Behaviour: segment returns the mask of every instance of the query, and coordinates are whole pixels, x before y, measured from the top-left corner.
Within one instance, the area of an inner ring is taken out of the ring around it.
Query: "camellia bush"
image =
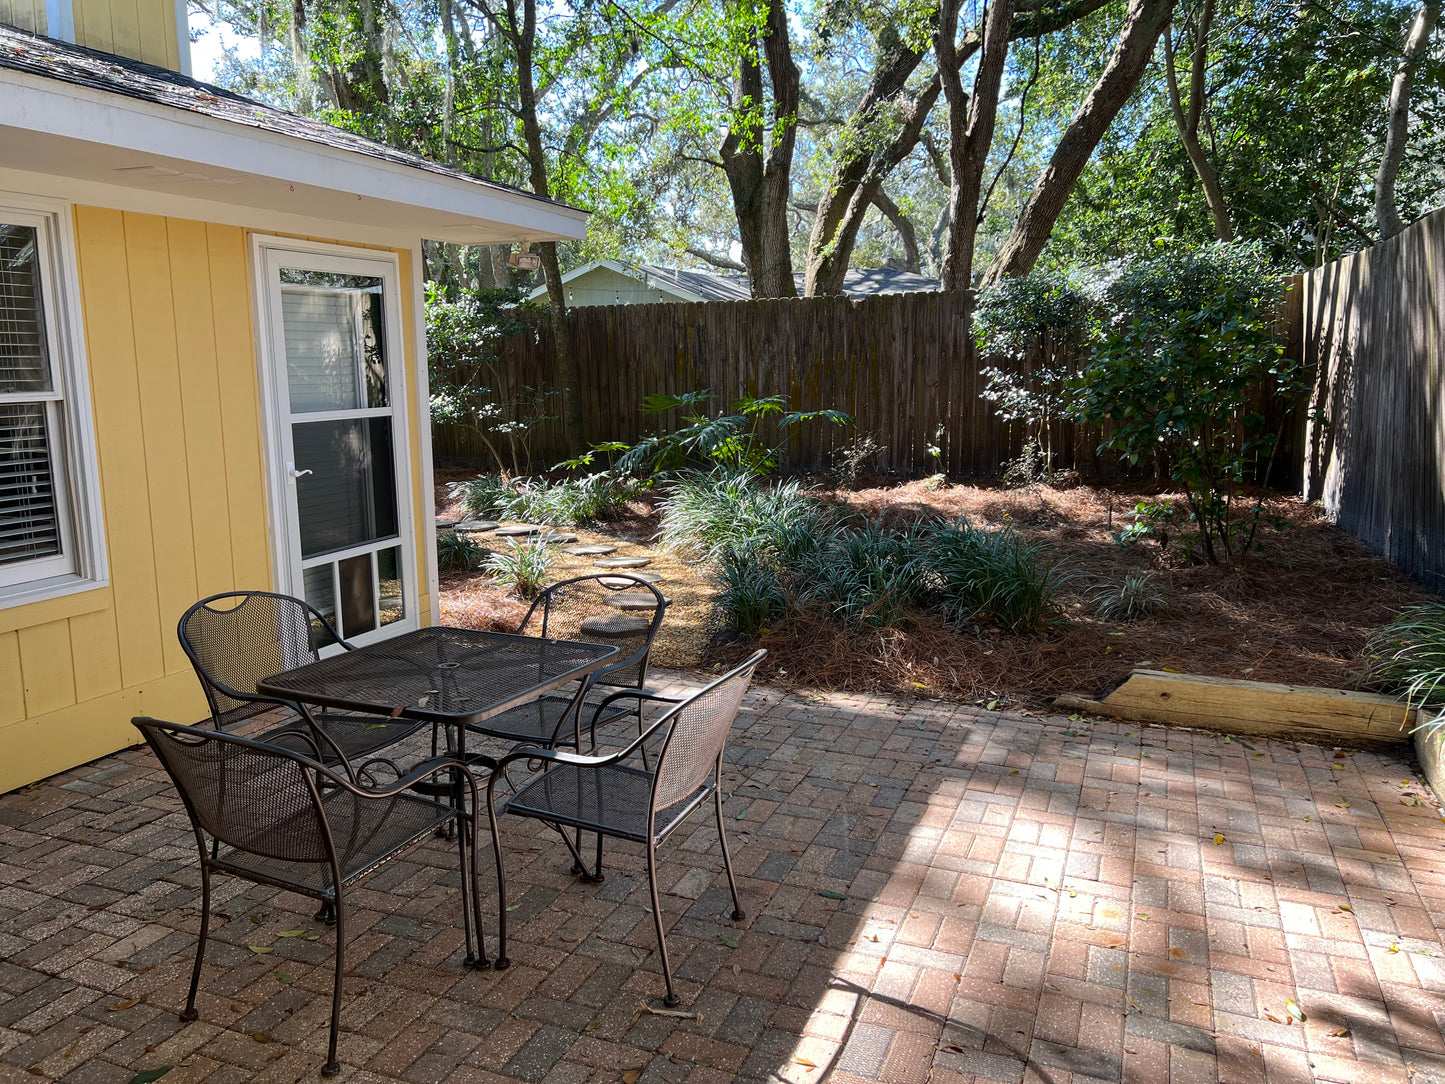
[[[1182,489],[1197,535],[1188,541],[1208,564],[1241,564],[1258,545],[1257,534],[1265,518],[1262,491],[1249,498],[1244,487],[1251,476],[1267,481],[1282,436],[1283,418],[1271,429],[1263,409],[1269,399],[1282,406],[1309,391],[1310,373],[1300,362],[1286,357],[1274,331],[1274,318],[1283,297],[1283,282],[1256,245],[1235,243],[1188,249],[1170,249],[1124,262],[1099,285],[1101,319],[1093,336],[1088,363],[1070,383],[1072,416],[1107,429],[1103,447],[1115,451],[1131,466],[1155,461]]]

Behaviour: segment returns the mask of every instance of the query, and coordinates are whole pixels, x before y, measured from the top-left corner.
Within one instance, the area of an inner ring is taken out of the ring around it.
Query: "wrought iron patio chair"
[[[324,1076],[339,1073],[337,1050],[346,929],[345,890],[459,816],[460,802],[449,803],[416,796],[408,788],[443,772],[450,773],[451,786],[470,793],[470,809],[477,810],[479,790],[475,775],[458,760],[442,757],[428,760],[385,788],[362,788],[315,760],[286,749],[214,730],[139,717],[132,720],[174,783],[191,820],[200,859],[202,920],[183,1021],[197,1020],[196,1000],[209,929],[212,872],[218,872],[289,890],[331,905],[335,917],[336,947],[328,1058],[321,1071]],[[475,861],[477,837],[474,822],[470,831],[456,832],[467,966],[486,966]]]
[[[652,910],[666,986],[665,1004],[674,1005],[679,1001],[674,990],[657,887],[656,847],[711,795],[714,799],[718,831],[736,920],[745,918],[733,873],[722,814],[721,770],[727,736],[755,670],[767,651],[760,649],[736,668],[689,697],[675,697],[634,689],[616,692],[598,707],[599,713],[613,700],[631,697],[674,705],[617,754],[592,756],[522,745],[500,759],[487,782],[487,797],[498,882],[499,945],[495,967],[507,968],[506,939],[507,905],[496,788],[517,761],[540,761],[541,769],[508,797],[499,812],[537,819],[558,828],[571,849],[567,826],[599,834],[599,880],[601,837],[610,836],[644,845]],[[655,753],[650,759],[644,755],[650,745]],[[580,854],[573,848],[573,860],[580,863]]]
[[[575,577],[549,586],[539,594],[516,629],[516,633],[565,640],[605,643],[619,648],[618,660],[594,674],[579,695],[550,695],[513,709],[472,729],[482,733],[512,741],[526,741],[551,747],[567,744],[580,751],[583,698],[593,690],[643,689],[652,646],[668,603],[660,591],[651,584],[621,572]],[[623,591],[650,593],[654,604],[650,611],[622,611],[607,604]],[[591,724],[595,744],[595,727],[634,713],[633,709],[612,705],[604,715],[594,715]],[[564,734],[570,722],[573,730],[569,741]],[[642,718],[640,704],[635,711],[640,725]]]
[[[204,688],[216,727],[223,728],[279,707],[288,715],[280,725],[257,736],[258,740],[292,749],[331,765],[345,765],[351,775],[351,762],[383,763],[400,775],[395,763],[376,755],[410,736],[426,724],[410,720],[348,712],[324,711],[257,693],[257,681],[317,660],[320,647],[333,641],[346,650],[354,650],[319,611],[301,599],[266,591],[237,591],[213,595],[192,605],[179,620],[178,637]]]

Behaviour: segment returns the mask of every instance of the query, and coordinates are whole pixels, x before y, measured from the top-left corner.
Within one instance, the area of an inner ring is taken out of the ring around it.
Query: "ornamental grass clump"
[[[1415,708],[1445,708],[1445,603],[1431,602],[1407,607],[1393,621],[1378,629],[1368,642],[1365,651],[1367,662],[1365,683],[1398,696]],[[1439,735],[1441,727],[1429,723]]]
[[[468,514],[556,526],[573,527],[614,520],[623,515],[638,489],[636,481],[626,476],[604,471],[555,481],[538,478],[508,481],[497,475],[485,475],[464,485],[464,508]]]
[[[469,571],[478,567],[487,554],[486,550],[469,535],[450,530],[442,530],[437,533],[436,543],[438,567],[440,572]]]
[[[969,623],[996,626],[1012,633],[1036,634],[1044,631],[1059,618],[1055,592],[1064,579],[1056,563],[1047,560],[1039,548],[1020,541],[1010,530],[992,531],[978,529],[963,520],[935,527],[929,540],[928,559],[940,605],[949,624]]]
[[[1095,612],[1101,620],[1123,622],[1134,621],[1166,609],[1166,600],[1155,584],[1155,576],[1152,572],[1135,571],[1127,574],[1120,583],[1106,583],[1093,588],[1089,593],[1095,603]]]
[[[498,583],[512,589],[524,599],[532,599],[539,593],[545,582],[553,561],[553,550],[546,541],[535,540],[530,542],[513,543],[493,553],[484,566]]]
[[[723,467],[707,472],[688,472],[672,485],[659,506],[662,519],[657,541],[666,549],[684,552],[704,560],[719,561],[727,550],[762,541],[788,525],[817,516],[822,506],[817,499],[804,492],[796,480],[772,485],[760,484],[755,475]]]

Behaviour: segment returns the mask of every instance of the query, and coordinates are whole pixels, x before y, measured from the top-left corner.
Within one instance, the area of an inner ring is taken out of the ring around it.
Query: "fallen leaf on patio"
[[[1217,846],[1222,845],[1225,841],[1225,836],[1221,833],[1216,833],[1213,838],[1213,843]]]
[[[1071,898],[1077,897],[1077,890],[1070,888],[1066,889],[1066,890]]]
[[[1396,942],[1392,942],[1387,951],[1391,953],[1397,953],[1401,950]]]
[[[799,1057],[794,1057],[793,1061],[798,1064],[802,1065],[811,1070],[817,1067],[815,1063],[805,1058]]]
[[[747,811],[745,810],[736,815],[735,820],[741,820],[746,819]]]
[[[129,1084],[152,1084],[170,1071],[172,1066],[165,1066],[155,1069],[142,1071],[136,1074],[130,1079]]]
[[[1140,912],[1142,913],[1136,913],[1136,918],[1141,920],[1148,921],[1149,919],[1149,914]]]
[[[1281,1024],[1286,1023],[1283,1021],[1271,1014],[1266,1012],[1264,1015],[1269,1020],[1273,1022]]]
[[[1342,1027],[1333,1030],[1328,1033],[1330,1037],[1349,1037],[1351,1034],[1350,1029],[1346,1027]]]
[[[735,975],[740,974],[740,969],[739,965],[735,964],[732,967],[732,971]]]
[[[514,911],[520,908],[521,903],[519,902],[506,906],[506,911]]]
[[[824,890],[819,890],[818,893],[822,897],[835,900],[844,900],[847,898],[845,894]]]
[[[117,1012],[129,1009],[145,1001],[148,995],[143,994],[139,996],[113,1005],[107,1006],[107,1011],[112,1012]]]
[[[594,1021],[596,1020],[590,1022],[585,1026],[584,1031],[593,1031],[598,1030],[602,1027],[600,1021]]]
[[[274,1040],[270,1034],[263,1032],[252,1033],[253,1040],[259,1043],[266,1044],[271,1044]]]
[[[954,977],[955,981],[961,981],[961,973],[954,973],[953,977]]]
[[[1285,1002],[1285,1008],[1291,1017],[1301,1022],[1305,1022],[1306,1015],[1295,1000],[1290,999]]]
[[[1334,804],[1340,808],[1349,808],[1351,804],[1347,801],[1339,802]]]
[[[287,973],[278,971],[274,974],[278,982],[283,985],[291,985],[294,981],[294,977]]]
[[[654,1015],[684,1019],[693,1019],[700,1027],[703,1022],[703,1014],[699,1012],[679,1009],[655,1008],[644,1002],[640,1002],[638,1008],[639,1015],[644,1012]]]
[[[731,948],[735,948],[739,947],[739,941],[724,937],[722,940],[725,945]]]
[[[1342,903],[1338,905],[1338,909],[1343,912],[1353,913],[1352,906],[1348,903]]]
[[[273,952],[272,948],[263,946],[256,946],[252,945],[247,947],[252,951],[259,954],[267,954]]]
[[[296,930],[282,931],[277,934],[278,937],[285,938],[292,938],[304,936],[308,931],[301,929]]]
[[[636,1084],[642,1073],[642,1069],[634,1069],[626,1072],[621,1076],[622,1084]]]
[[[320,939],[320,935],[311,935],[306,937],[306,941],[317,941]]]
[[[1345,765],[1337,764],[1331,764],[1329,766],[1331,770],[1342,771],[1347,770]]]

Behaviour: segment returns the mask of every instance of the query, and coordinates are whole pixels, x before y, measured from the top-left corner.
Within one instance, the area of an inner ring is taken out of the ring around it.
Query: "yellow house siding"
[[[43,34],[47,33],[47,15],[44,0],[0,0],[0,23],[5,23],[29,32]]]
[[[179,71],[179,54],[175,0],[72,0],[76,42],[80,45],[137,59]],[[0,3],[24,3],[26,0],[0,0]]]
[[[110,584],[92,591],[0,610],[0,793],[136,742],[130,716],[143,713],[190,723],[205,716],[204,698],[175,636],[176,622],[184,609],[201,596],[237,587],[272,588],[274,578],[261,415],[250,240],[241,228],[89,207],[73,209],[80,300],[93,405]],[[418,559],[425,565],[430,544],[423,524],[432,484],[419,473],[424,432],[415,409],[419,399],[410,252],[400,249],[403,362],[409,409],[411,473]],[[419,622],[429,624],[430,606],[425,572],[418,572]]]

